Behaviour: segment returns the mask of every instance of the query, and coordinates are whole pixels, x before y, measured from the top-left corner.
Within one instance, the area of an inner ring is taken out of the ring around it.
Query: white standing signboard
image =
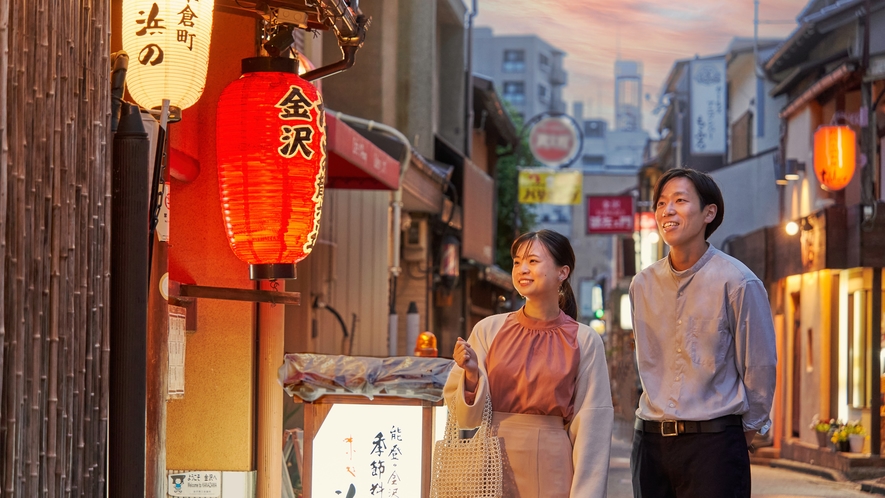
[[[422,470],[422,408],[417,406],[334,404],[313,441],[311,493],[313,497],[371,497],[380,498],[413,497],[421,496]]]
[[[696,155],[725,155],[727,126],[726,115],[727,98],[726,63],[724,57],[714,59],[701,59],[691,61],[690,72],[690,89],[691,99],[690,106],[691,118],[690,153]]]

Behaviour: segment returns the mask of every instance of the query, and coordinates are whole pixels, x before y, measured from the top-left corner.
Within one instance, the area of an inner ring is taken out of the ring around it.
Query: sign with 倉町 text
[[[691,120],[690,149],[691,154],[708,154],[713,155],[724,154],[726,150],[726,110],[727,102],[726,63],[723,57],[712,59],[701,59],[691,61],[690,70],[690,116]]]

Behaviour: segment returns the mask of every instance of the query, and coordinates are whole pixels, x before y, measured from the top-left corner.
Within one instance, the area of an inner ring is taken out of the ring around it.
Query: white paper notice
[[[186,312],[185,308],[169,305],[168,334],[168,390],[167,399],[175,399],[184,397],[186,337],[185,333],[186,323]]]

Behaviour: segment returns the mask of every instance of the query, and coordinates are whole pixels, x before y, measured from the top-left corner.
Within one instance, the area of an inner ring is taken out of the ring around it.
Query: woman
[[[492,431],[501,439],[504,467],[504,497],[584,498],[605,496],[609,464],[613,411],[602,339],[586,325],[576,322],[577,307],[569,280],[576,258],[567,238],[548,229],[520,235],[511,246],[513,285],[527,301],[519,311],[487,317],[476,325],[468,341],[459,338],[452,355],[456,363],[448,378],[444,395],[461,428],[474,428],[479,425],[487,393],[491,395],[493,412]]]

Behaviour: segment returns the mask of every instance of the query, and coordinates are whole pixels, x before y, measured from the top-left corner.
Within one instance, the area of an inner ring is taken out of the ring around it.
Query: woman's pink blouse
[[[486,369],[494,411],[513,413],[561,416],[566,422],[570,421],[574,410],[574,394],[581,353],[577,341],[578,323],[562,312],[556,319],[546,321],[529,318],[522,309],[507,316],[492,343],[486,359]]]

